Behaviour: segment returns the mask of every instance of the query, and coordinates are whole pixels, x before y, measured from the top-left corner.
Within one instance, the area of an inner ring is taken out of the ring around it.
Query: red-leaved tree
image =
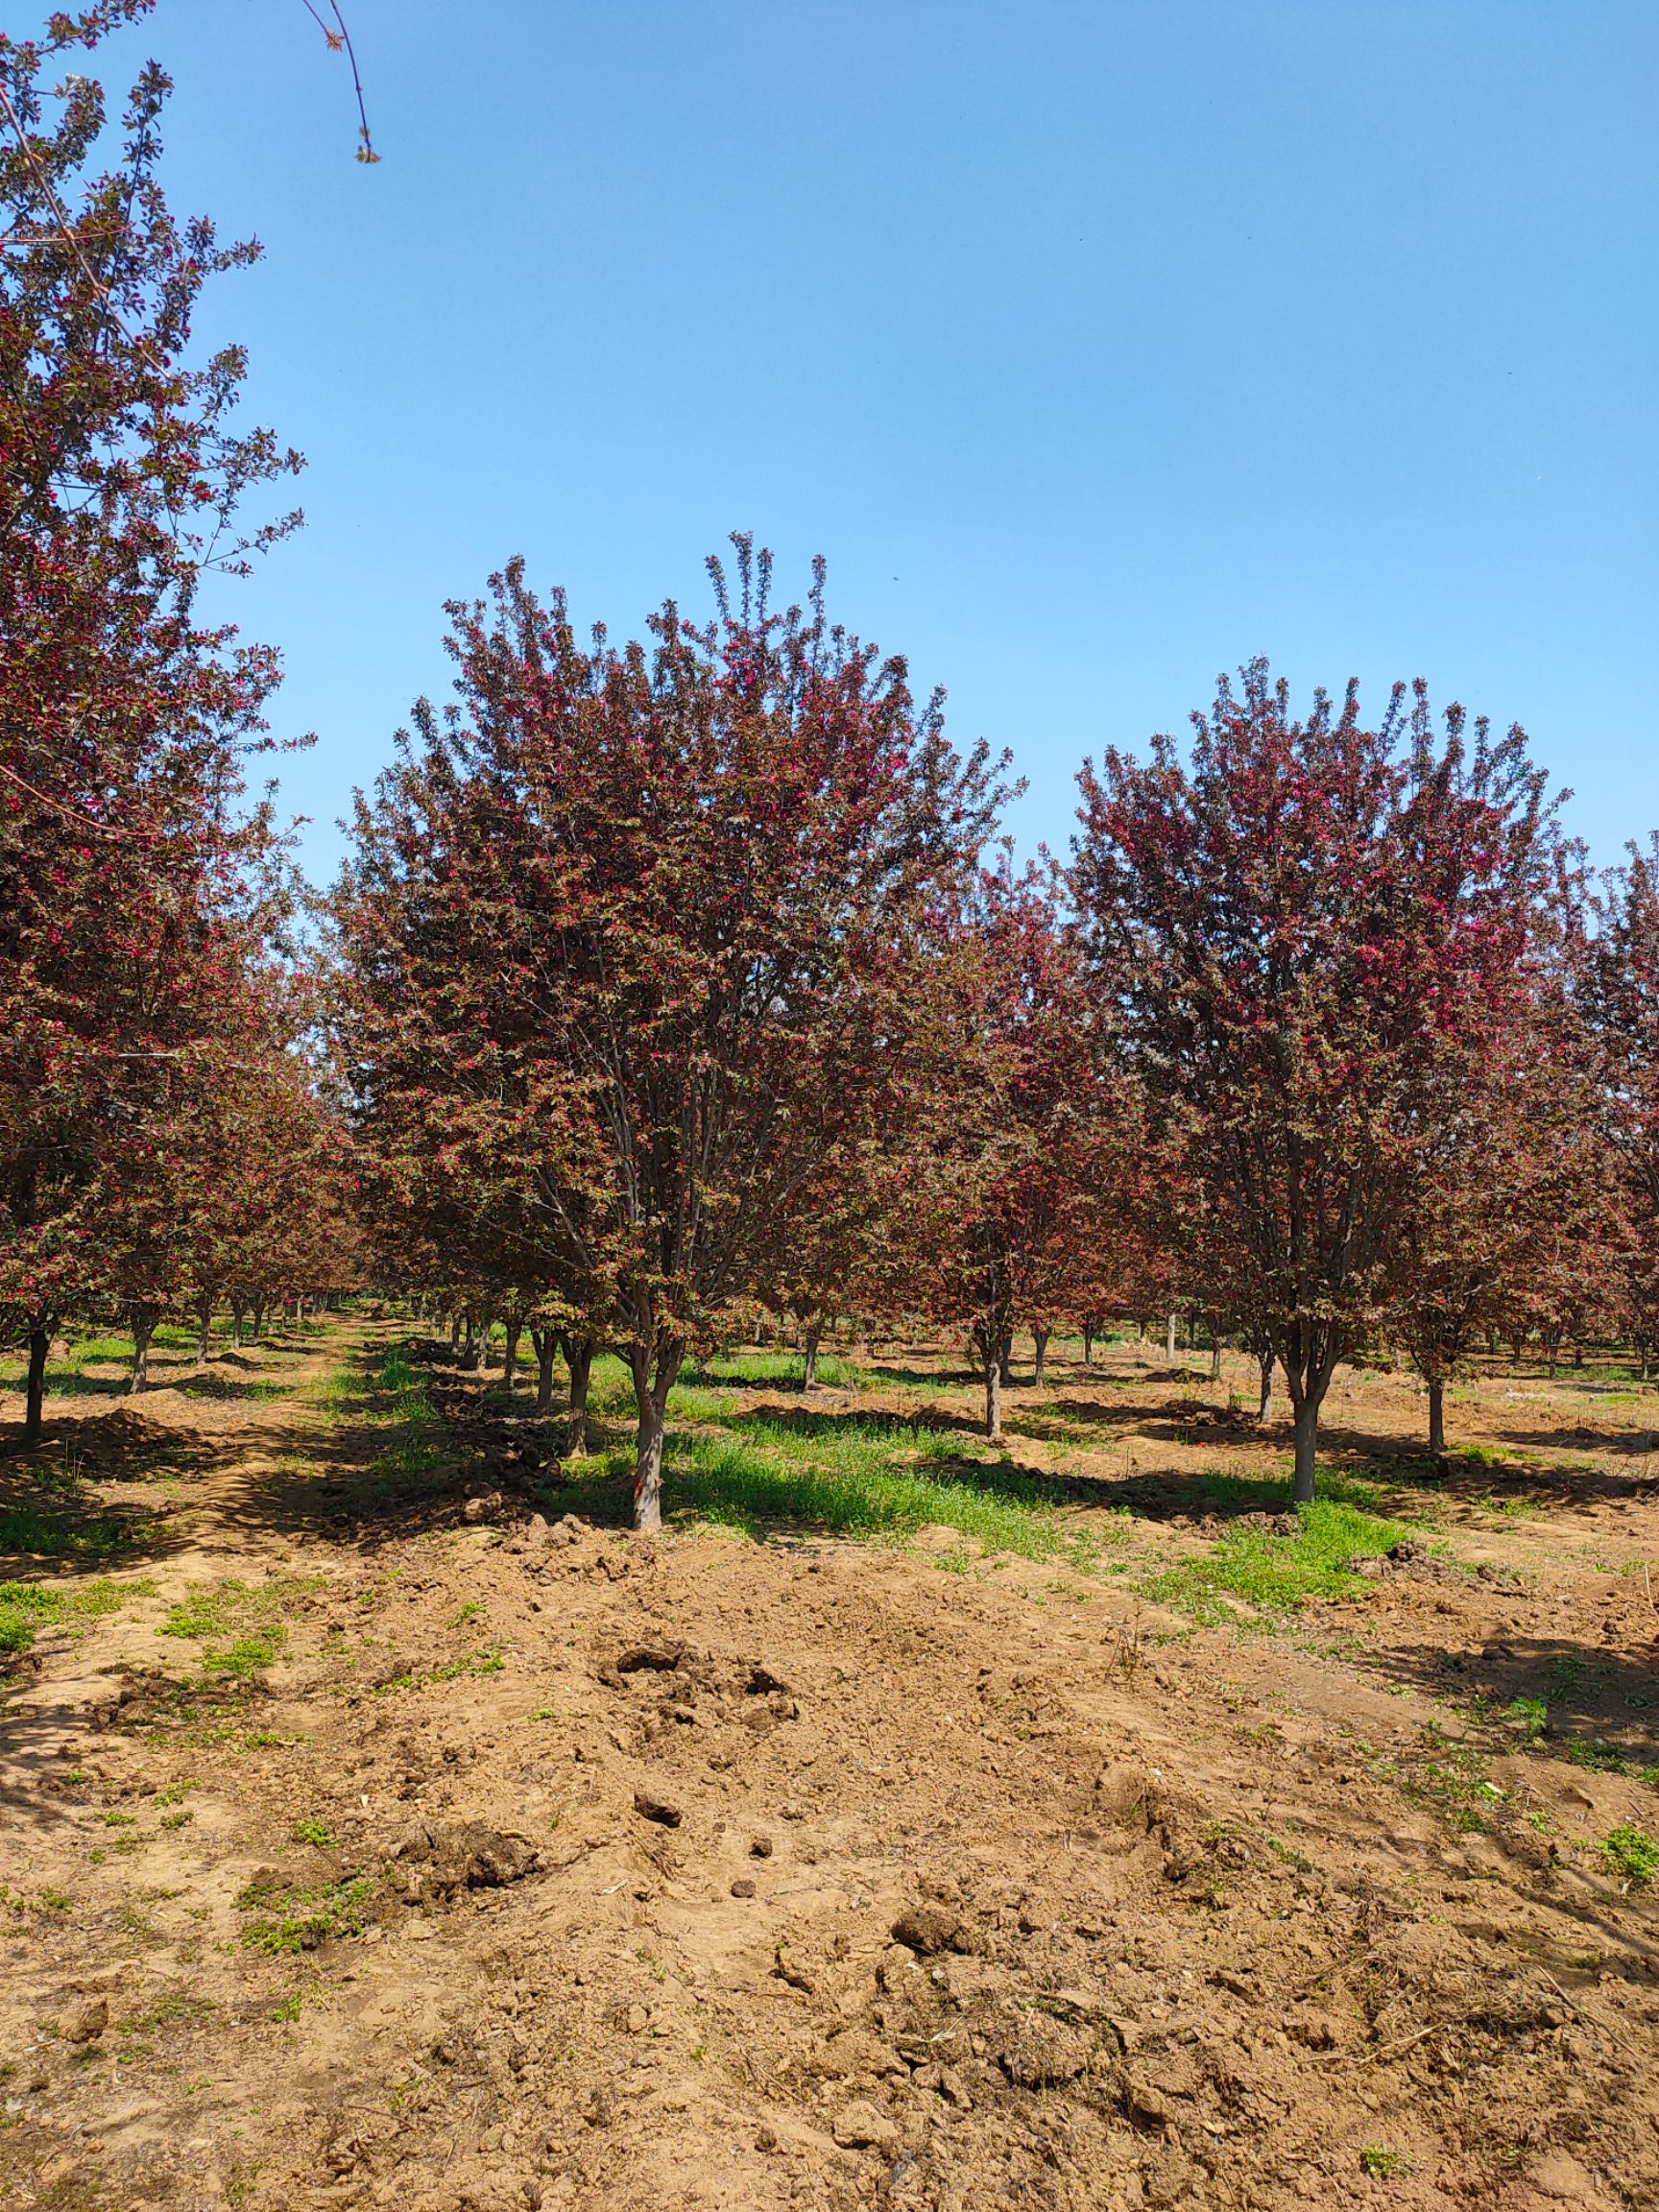
[[[414,739],[357,815],[356,851],[336,899],[348,1044],[361,1123],[432,1155],[461,1144],[491,1213],[515,1215],[547,1283],[602,1323],[632,1371],[637,1415],[635,1523],[659,1526],[666,1399],[687,1351],[715,1340],[734,1305],[770,1286],[826,1165],[871,1135],[895,1090],[884,1071],[909,1048],[911,976],[955,911],[992,824],[997,772],[981,749],[960,759],[945,739],[937,703],[916,705],[903,668],[829,623],[818,580],[809,608],[770,609],[768,558],[738,539],[735,589],[713,563],[718,618],[693,627],[671,602],[652,620],[650,643],[579,642],[559,595],[543,606],[511,565],[486,604],[451,608],[460,700],[444,719],[421,707]]]
[[[1338,709],[1320,692],[1307,720],[1292,718],[1286,690],[1259,661],[1245,669],[1239,694],[1223,681],[1212,713],[1195,717],[1190,758],[1163,736],[1142,763],[1115,751],[1085,771],[1074,887],[1095,933],[1103,992],[1127,1010],[1133,1046],[1151,1091],[1190,1129],[1188,1157],[1211,1227],[1225,1238],[1242,1321],[1271,1346],[1284,1369],[1294,1415],[1296,1499],[1312,1500],[1319,1408],[1337,1362],[1388,1300],[1421,1179],[1433,1172],[1435,1136],[1470,1054],[1479,1055],[1525,995],[1524,966],[1551,868],[1551,808],[1518,729],[1500,740],[1452,708],[1438,740],[1421,685],[1410,707],[1399,686],[1379,727],[1363,724],[1354,685]]]

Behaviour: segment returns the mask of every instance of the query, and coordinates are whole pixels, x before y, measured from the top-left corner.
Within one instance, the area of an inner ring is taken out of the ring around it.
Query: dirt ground
[[[499,1430],[461,1425],[453,1475],[388,1503],[366,1474],[379,1445],[322,1386],[408,1332],[349,1318],[319,1337],[213,1361],[208,1395],[176,1357],[142,1399],[57,1398],[41,1450],[0,1459],[0,1503],[49,1495],[133,1526],[115,1565],[0,1557],[0,1575],[107,1589],[13,1662],[0,1709],[0,2204],[58,2211],[397,2205],[403,2212],[815,2207],[1489,2207],[1507,2212],[1659,2206],[1655,1895],[1605,1839],[1659,1828],[1653,1480],[1659,1397],[1592,1378],[1494,1378],[1458,1395],[1452,1471],[1431,1481],[1413,1462],[1422,1404],[1401,1377],[1345,1376],[1330,1410],[1332,1457],[1420,1505],[1432,1543],[1276,1622],[1239,1601],[1195,1626],[1158,1574],[1212,1553],[1225,1522],[1201,1476],[1284,1470],[1286,1440],[1227,1411],[1228,1388],[1126,1346],[1010,1399],[1013,1461],[1065,1485],[1094,1563],[976,1556],[944,1529],[896,1549],[795,1531],[763,1542],[711,1528],[647,1539],[562,1515],[557,1481],[510,1487]],[[826,1409],[905,1405],[901,1382],[817,1395]],[[932,1390],[937,1418],[969,1420],[973,1393]]]

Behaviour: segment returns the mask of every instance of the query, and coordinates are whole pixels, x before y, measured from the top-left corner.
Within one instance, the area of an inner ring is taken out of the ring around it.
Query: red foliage
[[[1481,1062],[1527,1001],[1526,969],[1553,852],[1550,811],[1519,730],[1500,740],[1452,708],[1438,743],[1421,685],[1409,711],[1399,687],[1379,729],[1363,727],[1353,685],[1340,710],[1320,693],[1307,721],[1292,720],[1286,692],[1258,661],[1244,671],[1241,697],[1223,683],[1211,716],[1196,716],[1190,763],[1162,736],[1144,765],[1109,752],[1098,774],[1087,767],[1074,883],[1098,945],[1103,990],[1129,1009],[1132,1049],[1167,1114],[1187,1126],[1192,1181],[1211,1233],[1221,1239],[1242,1319],[1270,1342],[1285,1369],[1296,1419],[1297,1496],[1311,1497],[1318,1409],[1337,1360],[1387,1303],[1423,1178],[1450,1171],[1443,1128],[1469,1068]]]

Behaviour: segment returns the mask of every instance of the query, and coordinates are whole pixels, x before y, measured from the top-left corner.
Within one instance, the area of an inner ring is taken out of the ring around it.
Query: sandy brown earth
[[[357,1480],[375,1440],[327,1414],[309,1385],[394,1329],[350,1321],[323,1342],[217,1363],[227,1394],[58,1402],[47,1447],[0,1463],[0,1501],[69,1479],[88,1506],[147,1516],[114,1609],[44,1631],[0,1704],[0,2204],[22,2207],[400,2206],[403,2212],[812,2207],[1453,2205],[1529,2212],[1659,2205],[1655,1907],[1600,1850],[1617,1828],[1659,1829],[1659,1793],[1643,1779],[1659,1619],[1642,1561],[1659,1556],[1649,1468],[1655,1398],[1574,1379],[1485,1382],[1456,1407],[1457,1438],[1504,1448],[1509,1468],[1457,1467],[1431,1496],[1442,1552],[1407,1560],[1265,1632],[1250,1616],[1204,1628],[1143,1594],[1158,1566],[1204,1556],[1217,1535],[1183,1490],[1202,1469],[1284,1467],[1284,1442],[1226,1414],[1226,1392],[1126,1352],[1015,1400],[1015,1459],[1071,1483],[1080,1527],[1099,1524],[1098,1571],[906,1550],[702,1532],[651,1540],[560,1519],[558,1497],[465,1505],[481,1431],[464,1436],[456,1481],[394,1511]],[[1400,1378],[1348,1378],[1332,1414],[1335,1461],[1384,1473],[1407,1453],[1418,1404]],[[1506,1709],[1517,1695],[1549,1701],[1551,1735],[1530,1744]],[[158,1632],[181,1600],[220,1622],[218,1641]],[[245,1677],[202,1661],[250,1636]],[[0,1574],[58,1576],[53,1563],[10,1558]]]

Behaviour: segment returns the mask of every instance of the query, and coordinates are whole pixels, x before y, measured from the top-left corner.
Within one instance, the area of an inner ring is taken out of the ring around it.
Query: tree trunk
[[[1083,1326],[1084,1362],[1085,1369],[1092,1368],[1094,1361],[1094,1332],[1093,1323],[1087,1321]]]
[[[252,1315],[252,1342],[256,1346],[262,1337],[266,1310],[264,1303],[260,1302],[254,1305]]]
[[[629,1353],[637,1407],[637,1453],[633,1503],[635,1530],[653,1533],[661,1529],[661,1479],[666,1398],[679,1370],[684,1349],[670,1339],[658,1342],[653,1374],[651,1356],[636,1347]]]
[[[131,1318],[133,1339],[133,1352],[128,1395],[135,1394],[146,1385],[148,1378],[148,1358],[150,1346],[158,1316],[153,1308],[137,1308],[132,1310]]]
[[[1260,1384],[1259,1422],[1265,1423],[1271,1403],[1272,1381],[1276,1356],[1270,1351],[1260,1358]]]
[[[566,1355],[569,1376],[569,1391],[566,1445],[567,1456],[584,1457],[588,1450],[587,1409],[591,1367],[595,1347],[593,1338],[572,1336],[566,1339]]]
[[[1584,1358],[1583,1344],[1575,1340],[1573,1347],[1573,1365],[1575,1369],[1582,1369]]]
[[[990,1442],[999,1444],[1002,1440],[1002,1368],[998,1358],[992,1356],[987,1358],[985,1365],[986,1399],[986,1435]]]
[[[559,1333],[551,1329],[541,1330],[532,1327],[531,1334],[538,1364],[538,1379],[536,1412],[545,1414],[552,1409],[555,1378],[554,1367]]]
[[[198,1318],[200,1324],[198,1345],[198,1364],[204,1364],[209,1358],[211,1344],[212,1299],[204,1299],[198,1310]]]
[[[296,1296],[295,1307],[295,1324],[297,1333],[302,1331],[305,1318],[305,1298],[303,1293]]]
[[[511,1397],[515,1382],[522,1325],[517,1319],[509,1319],[504,1325],[505,1335],[503,1364],[503,1387],[507,1397]]]
[[[238,1352],[242,1349],[243,1337],[245,1308],[242,1304],[233,1300],[231,1307],[233,1348]]]
[[[1429,1418],[1429,1451],[1435,1457],[1444,1457],[1446,1451],[1444,1417],[1444,1381],[1438,1377],[1428,1380]]]
[[[463,1316],[460,1310],[456,1310],[451,1315],[450,1337],[450,1352],[452,1357],[460,1350],[463,1325]]]
[[[1220,1380],[1222,1368],[1222,1346],[1218,1335],[1212,1332],[1212,1355],[1211,1377],[1212,1382]]]
[[[1047,1327],[1033,1329],[1034,1354],[1034,1382],[1038,1388],[1045,1384],[1046,1350],[1051,1332]]]
[[[1011,1328],[1002,1332],[998,1348],[998,1380],[1000,1388],[1005,1389],[1011,1385],[1012,1378],[1011,1371],[1013,1332]]]
[[[466,1332],[460,1362],[463,1371],[476,1372],[480,1366],[481,1350],[475,1315],[469,1311],[466,1316]]]
[[[1176,1356],[1177,1315],[1172,1311],[1167,1315],[1166,1345],[1166,1358],[1172,1362]]]
[[[1297,1504],[1312,1503],[1315,1494],[1314,1480],[1319,1411],[1318,1400],[1307,1398],[1295,1407],[1293,1431],[1294,1438],[1294,1467],[1293,1499]]]
[[[45,1318],[31,1328],[28,1339],[28,1362],[24,1432],[24,1443],[36,1442],[41,1434],[45,1370],[53,1333],[50,1320]]]
[[[817,1364],[822,1334],[822,1319],[815,1316],[805,1323],[804,1338],[804,1364],[803,1390],[814,1388],[817,1381]]]

